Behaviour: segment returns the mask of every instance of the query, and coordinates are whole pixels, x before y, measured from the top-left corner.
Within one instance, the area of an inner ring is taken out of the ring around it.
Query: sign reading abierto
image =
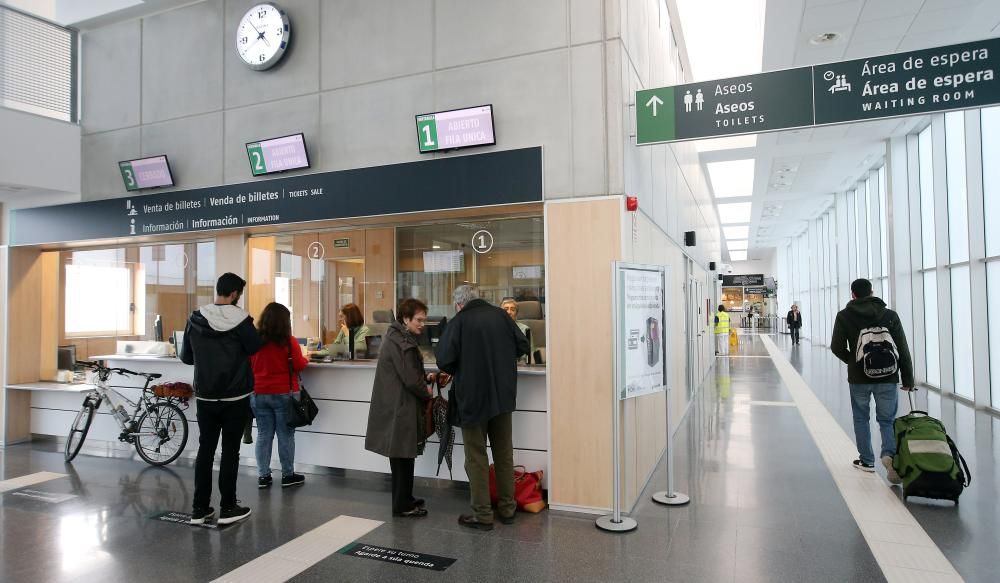
[[[636,96],[637,143],[641,145],[682,140],[774,131],[799,127],[849,122],[985,106],[1000,103],[1000,38],[944,47],[683,85],[637,91]]]
[[[134,191],[142,189],[169,186],[173,186],[173,180],[166,155],[119,162],[119,168],[127,191]]]
[[[664,321],[665,315],[665,268],[661,266],[649,266],[615,263],[617,326],[615,341],[618,353],[616,365],[618,399],[623,400],[666,390],[665,345]]]
[[[255,142],[247,143],[246,147],[253,176],[256,176],[310,167],[303,133]]]
[[[484,105],[471,108],[417,115],[416,122],[418,136],[419,152],[424,153],[478,146],[492,145],[496,143],[494,130],[492,105]]]

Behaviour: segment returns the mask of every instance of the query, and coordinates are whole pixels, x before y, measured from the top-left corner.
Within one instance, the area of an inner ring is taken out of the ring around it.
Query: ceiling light
[[[748,250],[748,240],[727,240],[727,247],[730,251],[739,250]]]
[[[746,239],[749,235],[749,226],[729,226],[723,228],[723,233],[726,239]]]
[[[701,140],[695,141],[695,146],[698,152],[704,152],[745,148],[754,148],[757,144],[757,134],[751,134],[749,135],[736,136]]]
[[[747,251],[743,250],[744,251],[730,251],[729,255],[731,261],[747,261]]]
[[[437,244],[435,244],[431,247],[436,250],[441,249],[441,246]]]
[[[708,2],[701,0],[678,0],[676,4],[678,12],[677,21],[684,23],[684,39],[690,64],[690,78],[680,82],[700,81],[726,78],[762,72],[766,0],[715,0]]]
[[[810,39],[810,44],[817,45],[821,45],[833,43],[839,39],[840,35],[835,32],[828,32],[819,34]]]
[[[742,197],[750,197],[753,193],[755,159],[750,159],[706,163],[713,191],[716,198]]]
[[[735,203],[721,204],[717,205],[720,218],[720,222],[724,225],[729,224],[738,224],[749,223],[751,218],[751,202]]]

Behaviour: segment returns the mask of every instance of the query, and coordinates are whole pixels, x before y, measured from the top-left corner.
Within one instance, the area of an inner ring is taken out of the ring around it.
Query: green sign
[[[267,174],[267,169],[263,150],[259,142],[247,144],[247,151],[250,158],[251,167],[253,176],[257,176]]]
[[[350,238],[342,238],[340,239],[334,239],[334,248],[350,248]]]
[[[419,146],[420,153],[427,152],[431,152],[440,149],[438,144],[436,120],[434,114],[417,116],[417,123]]]
[[[1000,38],[945,47],[698,83],[638,91],[635,102],[638,145],[774,131],[785,129],[927,113],[1000,104]]]
[[[134,169],[130,162],[119,162],[119,168],[127,191],[131,192],[132,191],[139,190],[139,186]]]

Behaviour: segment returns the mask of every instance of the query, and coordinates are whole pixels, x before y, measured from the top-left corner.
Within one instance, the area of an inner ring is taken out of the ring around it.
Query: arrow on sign
[[[654,95],[645,103],[646,107],[652,107],[652,114],[655,118],[657,115],[657,106],[663,104],[663,102],[658,96]]]

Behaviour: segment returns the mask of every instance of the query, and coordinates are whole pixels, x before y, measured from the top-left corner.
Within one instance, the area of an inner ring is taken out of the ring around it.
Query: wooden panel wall
[[[6,326],[8,321],[6,307],[6,289],[0,289],[0,444],[5,440],[5,417],[7,397],[6,380],[6,362],[7,358],[6,345]],[[7,288],[10,277],[7,270],[8,264],[8,246],[0,246],[0,270],[2,285]]]
[[[611,263],[621,258],[621,202],[618,198],[546,204],[548,281],[547,296],[551,457],[550,504],[610,509],[612,502],[612,304]]]
[[[366,299],[365,312],[366,322],[374,322],[372,314],[375,310],[391,309],[395,313],[395,301],[396,287],[395,276],[396,272],[394,263],[396,253],[395,230],[391,228],[371,229],[366,232],[365,259],[366,277],[364,294]]]
[[[41,361],[40,355],[42,307],[39,299],[42,293],[43,277],[43,264],[41,251],[29,248],[15,248],[9,250],[8,265],[8,338],[17,339],[7,345],[7,384],[34,382],[39,380]],[[30,439],[30,393],[24,391],[6,390],[5,417],[5,444]]]
[[[274,280],[276,269],[274,264],[275,260],[276,237],[256,237],[248,239],[247,254],[247,265],[251,267],[248,271],[248,287],[244,304],[249,314],[257,319],[265,306],[274,300]]]

